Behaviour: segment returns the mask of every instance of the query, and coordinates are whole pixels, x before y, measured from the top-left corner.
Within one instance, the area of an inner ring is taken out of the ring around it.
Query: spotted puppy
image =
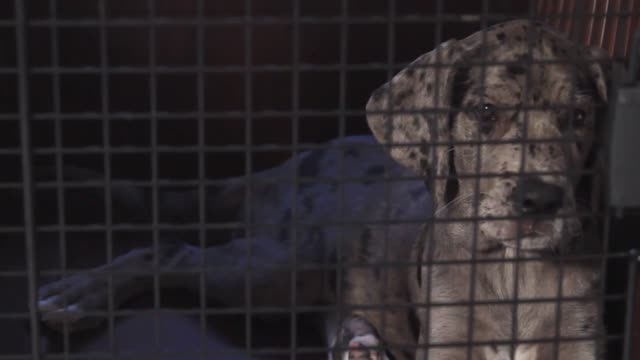
[[[243,208],[244,179],[230,179],[206,205],[248,215],[253,222],[276,224],[270,227],[254,226],[251,233],[205,251],[188,245],[162,247],[160,264],[174,270],[206,264],[207,294],[234,305],[244,300],[244,268],[269,266],[272,270],[251,272],[252,298],[255,305],[284,305],[290,300],[290,268],[276,265],[340,263],[338,282],[326,292],[326,272],[311,266],[297,274],[297,304],[341,301],[343,311],[327,320],[337,328],[328,332],[336,349],[331,358],[398,359],[597,359],[600,355],[596,337],[601,332],[601,319],[595,298],[598,288],[598,267],[590,262],[562,260],[559,256],[589,249],[594,224],[579,217],[579,209],[597,207],[594,186],[580,171],[598,162],[594,137],[602,123],[597,117],[599,107],[607,101],[604,70],[599,52],[575,45],[557,33],[537,23],[516,20],[494,26],[459,41],[449,40],[416,60],[373,93],[367,105],[369,125],[385,153],[369,138],[354,138],[331,143],[329,150],[307,152],[279,167],[252,176],[250,209]],[[113,264],[43,287],[40,308],[46,321],[55,327],[65,321],[82,326],[88,311],[105,308],[108,297],[104,286],[108,270],[150,270],[153,264],[152,249],[139,249],[115,260]],[[116,304],[132,294],[149,288],[152,282],[139,276],[118,275],[114,282],[117,292]],[[268,178],[290,179],[289,175],[319,176],[323,183],[266,182]],[[427,179],[433,194],[432,199],[419,178]],[[181,285],[197,288],[197,282]],[[380,178],[353,179],[367,175]],[[252,257],[244,257],[249,246]]]

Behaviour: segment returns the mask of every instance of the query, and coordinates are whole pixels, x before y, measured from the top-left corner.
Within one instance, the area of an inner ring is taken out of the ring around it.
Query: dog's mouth
[[[522,219],[515,222],[513,236],[507,239],[501,239],[500,241],[504,247],[526,251],[545,253],[559,253],[564,246],[563,242],[570,243],[579,237],[579,232],[575,233],[566,228],[573,228],[569,226],[570,220],[567,219],[563,220],[564,224],[564,231],[558,232],[554,223],[558,219],[547,219],[543,220],[529,219]]]

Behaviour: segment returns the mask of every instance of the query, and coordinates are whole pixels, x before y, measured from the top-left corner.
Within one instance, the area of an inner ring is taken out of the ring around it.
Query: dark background
[[[343,28],[337,17],[342,13],[340,0],[300,0],[299,15],[307,19],[298,25],[299,53],[298,89],[294,92],[292,0],[252,1],[251,17],[257,21],[248,29],[241,21],[246,14],[243,1],[203,1],[205,18],[219,23],[204,25],[203,61],[208,70],[201,78],[198,73],[197,0],[156,0],[155,15],[183,23],[155,27],[155,53],[151,52],[149,28],[144,22],[149,15],[148,0],[108,0],[102,14],[99,0],[59,0],[54,10],[48,0],[31,0],[28,44],[31,88],[32,141],[38,180],[51,181],[55,177],[45,169],[52,166],[78,166],[102,173],[105,169],[105,149],[110,150],[110,169],[113,179],[149,181],[153,172],[151,111],[157,111],[156,144],[165,148],[157,154],[157,175],[162,180],[198,180],[198,150],[184,150],[199,144],[198,124],[201,119],[205,146],[245,145],[246,118],[251,115],[251,145],[305,143],[321,142],[340,136],[342,123],[345,135],[369,133],[362,111],[371,91],[388,79],[389,74],[384,68],[366,69],[367,64],[407,63],[436,45],[436,23],[425,19],[407,20],[407,16],[434,16],[436,1],[400,0],[392,10],[401,20],[393,25],[394,36],[389,37],[388,0],[349,0],[347,14],[352,23]],[[24,241],[18,228],[22,223],[21,180],[16,59],[16,38],[11,1],[1,1],[0,12],[0,152],[0,197],[1,201],[0,270],[10,275],[0,275],[0,291],[11,294],[0,298],[0,354],[23,354],[29,352],[28,320],[2,316],[26,312],[26,277],[10,272],[24,271]],[[56,186],[40,186],[36,192],[38,232],[38,265],[41,270],[59,269],[62,237],[67,268],[85,268],[105,263],[106,235],[99,231],[59,231],[46,225],[67,224],[104,223],[104,195],[101,189],[66,189],[61,192],[66,199],[62,207]],[[239,150],[206,152],[204,178],[211,179],[244,174],[246,153]],[[491,0],[489,12],[507,18],[527,17],[527,1]],[[481,28],[479,22],[443,21],[439,41],[463,37]],[[113,232],[115,255],[151,240],[149,232]],[[289,150],[255,151],[251,154],[252,170],[260,170],[277,164],[292,155]],[[482,1],[444,1],[442,11],[448,15],[480,14]],[[244,335],[241,318],[211,320],[212,326],[222,326],[232,337]],[[170,292],[162,296],[168,307],[199,307],[196,300]],[[103,329],[70,338],[70,349],[77,351],[93,338],[105,335]],[[254,68],[250,75],[245,72],[245,31],[250,31],[250,62]],[[49,335],[49,350],[60,351],[64,348],[61,337]],[[298,133],[292,133],[294,98],[298,105]],[[274,339],[257,335],[254,343],[273,346]],[[114,222],[132,220],[114,210]],[[148,295],[131,306],[149,307]],[[98,21],[103,14],[108,23],[103,32]],[[346,59],[340,56],[346,30]],[[153,77],[148,70],[152,60],[158,69]],[[199,78],[203,82],[202,102],[198,94]],[[281,341],[286,347],[286,320]],[[348,68],[337,67],[344,60]],[[246,89],[247,75],[252,88]],[[101,51],[104,38],[106,53]],[[50,20],[59,20],[53,27]]]

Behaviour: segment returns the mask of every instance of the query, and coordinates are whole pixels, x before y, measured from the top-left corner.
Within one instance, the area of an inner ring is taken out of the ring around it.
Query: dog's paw
[[[65,327],[71,331],[82,330],[98,326],[104,320],[97,316],[87,316],[87,312],[105,310],[107,303],[108,284],[98,278],[96,273],[90,272],[77,274],[41,287],[38,296],[38,308],[43,322],[49,327],[55,330],[62,331]]]
[[[386,352],[383,347],[383,343],[380,338],[376,330],[365,318],[358,316],[353,316],[344,320],[338,332],[335,345],[336,350],[334,351],[333,360],[390,360]]]

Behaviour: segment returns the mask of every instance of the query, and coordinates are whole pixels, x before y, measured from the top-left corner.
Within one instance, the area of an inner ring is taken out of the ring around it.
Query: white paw
[[[376,336],[372,334],[366,334],[368,335],[357,336],[351,339],[349,343],[349,351],[344,354],[343,360],[386,360],[387,358],[383,351],[376,348],[380,346],[380,342]]]
[[[39,289],[38,309],[41,315],[41,319],[46,325],[55,330],[63,330],[65,327],[72,331],[94,327],[98,325],[101,321],[99,318],[86,316],[86,311],[99,310],[103,309],[106,302],[106,283],[93,278],[90,273],[83,273],[48,284]]]
[[[343,321],[341,328],[338,332],[335,345],[340,348],[334,354],[332,358],[338,360],[388,360],[385,349],[381,348],[383,344],[378,335],[376,330],[365,318],[358,316],[351,316]]]

